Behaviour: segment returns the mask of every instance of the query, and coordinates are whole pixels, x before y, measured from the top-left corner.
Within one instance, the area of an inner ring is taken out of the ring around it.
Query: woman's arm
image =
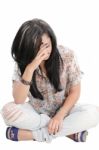
[[[81,84],[80,83],[76,85],[71,88],[69,94],[64,103],[62,107],[61,107],[59,112],[63,118],[67,115],[66,114],[70,113],[69,112],[75,104],[79,98],[80,96]]]
[[[23,72],[22,79],[23,79],[27,81],[31,82],[33,74],[36,68],[40,65],[42,61],[46,60],[46,56],[47,58],[48,56],[49,55],[47,50],[45,49],[47,49],[47,45],[46,44],[42,44],[39,51],[38,51],[37,55],[33,61],[29,64],[27,66],[25,69],[24,74]],[[14,100],[16,104],[24,103],[28,95],[28,94],[30,87],[29,85],[25,85],[20,81],[16,82],[18,81],[14,81],[13,86],[13,94]]]
[[[30,85],[25,85],[20,81],[14,81],[13,86],[13,97],[16,104],[24,103],[25,99],[26,100],[30,87]],[[34,70],[33,69],[30,65],[28,65],[25,70],[23,74],[22,79],[26,80],[27,81],[31,81]]]
[[[72,108],[75,104],[79,98],[80,94],[80,88],[81,84],[80,86],[81,72],[79,66],[76,60],[77,60],[75,56],[74,51],[70,50],[67,50],[69,51],[65,54],[66,60],[65,58],[66,63],[65,61],[67,68],[67,72],[66,72],[68,75],[68,83],[67,81],[69,88],[69,90],[68,97],[65,98],[64,103],[59,110],[55,115],[50,121],[48,125],[48,129],[49,133],[57,133],[60,129],[62,125],[64,117],[66,117],[69,113]]]
[[[50,134],[55,134],[61,129],[64,117],[66,117],[66,114],[67,116],[69,112],[73,106],[74,106],[78,99],[80,95],[80,84],[76,84],[78,85],[73,86],[70,90],[69,96],[67,97],[63,105],[60,109],[50,121],[48,125],[48,130]]]

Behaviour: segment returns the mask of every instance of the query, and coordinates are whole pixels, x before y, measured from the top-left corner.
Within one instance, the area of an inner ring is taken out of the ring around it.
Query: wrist
[[[30,65],[27,65],[23,74],[21,78],[21,82],[26,85],[31,85],[32,78],[34,70],[32,69]]]
[[[24,80],[22,77],[20,81],[25,85],[27,85],[31,86],[32,82],[30,81]]]
[[[59,111],[61,115],[63,118],[67,116],[68,114],[68,113],[64,107],[61,107]]]
[[[33,64],[29,63],[31,64],[27,65],[26,70],[27,68],[28,72],[33,73],[35,69],[34,68]]]

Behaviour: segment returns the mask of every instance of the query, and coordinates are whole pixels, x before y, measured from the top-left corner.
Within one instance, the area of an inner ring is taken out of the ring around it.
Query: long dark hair
[[[60,77],[61,67],[63,64],[63,62],[60,54],[59,53],[57,46],[57,42],[56,37],[52,29],[49,25],[49,24],[44,21],[40,19],[34,19],[32,20],[26,21],[26,22],[22,24],[22,25],[19,29],[15,37],[12,45],[11,54],[14,60],[16,61],[21,72],[21,76],[22,76],[27,65],[32,62],[32,61],[36,56],[42,42],[42,35],[46,34],[50,37],[52,46],[52,51],[50,56],[48,60],[46,60],[45,64],[46,72],[47,70],[47,75],[49,79],[50,82],[54,88],[56,92],[62,90],[61,88]],[[33,74],[32,80],[32,84],[30,87],[30,91],[33,97],[38,98],[42,100],[44,99],[43,96],[38,89],[36,83],[36,76],[37,70],[35,70]]]

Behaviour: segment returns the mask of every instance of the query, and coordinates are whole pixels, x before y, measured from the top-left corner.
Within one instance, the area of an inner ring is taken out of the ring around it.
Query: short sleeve
[[[82,72],[81,71],[77,60],[77,56],[75,55],[74,51],[70,50],[68,56],[67,70],[68,76],[68,80],[69,88],[70,88],[75,85],[79,84],[81,80],[81,76]]]
[[[13,74],[12,77],[12,81],[20,81],[21,77],[21,73],[18,67],[17,63],[15,63],[14,68]]]

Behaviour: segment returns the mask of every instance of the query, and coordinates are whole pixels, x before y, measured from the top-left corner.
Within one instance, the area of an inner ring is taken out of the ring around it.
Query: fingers
[[[34,70],[35,69],[38,67],[43,60],[47,60],[49,58],[51,51],[49,47],[49,44],[42,44],[39,51],[38,52],[34,60],[32,62]]]
[[[48,44],[42,44],[40,47],[40,49],[37,54],[38,55],[42,54],[42,53],[46,52],[47,47],[48,49]]]
[[[46,52],[40,55],[42,56],[40,57],[42,62],[44,60],[45,60],[49,57],[49,53]]]
[[[58,122],[55,122],[51,121],[48,127],[48,130],[49,134],[54,134],[55,135],[58,131],[59,133],[60,125]]]
[[[57,134],[55,133],[59,132],[59,125],[57,123],[54,130],[54,134]]]
[[[52,122],[49,128],[49,132],[50,134],[54,134],[55,126],[56,126],[55,123]]]
[[[49,49],[49,44],[42,44],[39,51],[38,51],[37,55],[39,58],[40,59],[42,60],[40,61],[47,59],[49,57],[50,53],[48,47]]]
[[[40,49],[45,48],[49,47],[48,46],[47,42],[46,44],[41,44]]]
[[[52,121],[51,121],[48,126],[48,131],[51,135],[52,131]]]

